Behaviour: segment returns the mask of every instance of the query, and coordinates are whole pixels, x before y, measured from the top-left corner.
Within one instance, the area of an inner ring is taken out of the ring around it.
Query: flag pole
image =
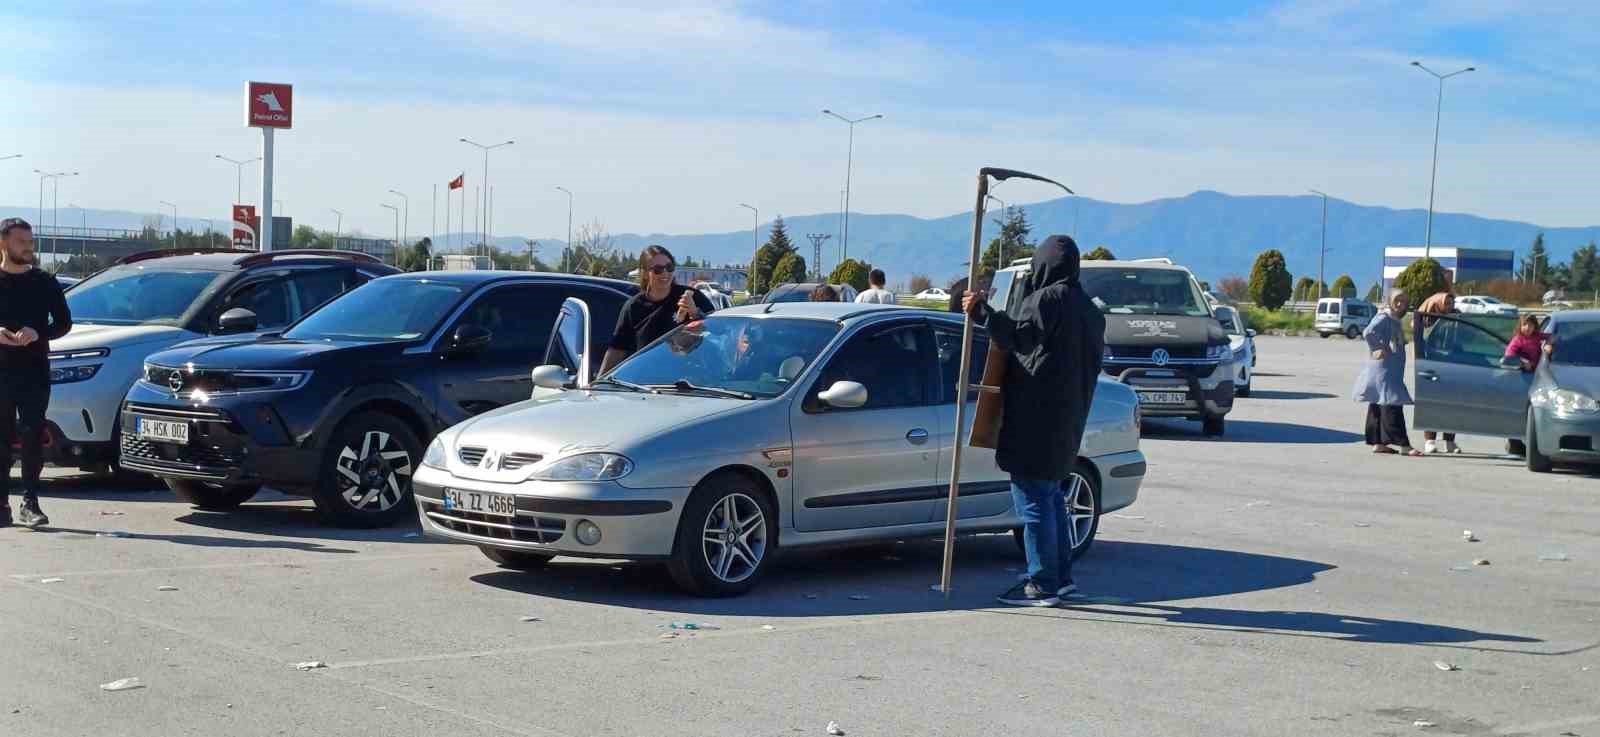
[[[940,583],[937,588],[949,600],[951,592],[956,525],[962,456],[968,430],[966,423],[967,398],[970,387],[972,341],[974,330],[973,319],[963,306],[963,330],[958,377],[952,459],[945,524],[943,562]],[[978,290],[977,277],[985,201],[988,195],[990,176],[1000,182],[1011,178],[1029,179],[1054,184],[1073,195],[1071,190],[1058,182],[1036,175],[1014,170],[985,167],[979,170],[976,202],[974,212],[967,294],[973,294]]]

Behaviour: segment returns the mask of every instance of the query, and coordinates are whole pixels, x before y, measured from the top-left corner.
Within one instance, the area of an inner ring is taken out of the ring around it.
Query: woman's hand
[[[685,291],[678,302],[677,309],[677,318],[679,323],[685,323],[697,319],[701,316],[700,312],[693,299],[692,292]]]
[[[1386,358],[1390,355],[1390,351],[1386,348],[1379,348],[1371,352],[1371,357],[1375,360],[1382,360]]]

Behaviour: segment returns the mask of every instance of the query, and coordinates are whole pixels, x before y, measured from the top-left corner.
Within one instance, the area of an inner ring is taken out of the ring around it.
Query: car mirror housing
[[[868,393],[866,387],[855,381],[838,381],[816,396],[824,405],[843,409],[858,408],[864,406],[868,400]]]
[[[1511,356],[1503,356],[1498,364],[1503,368],[1520,369],[1522,365],[1522,359],[1518,356],[1513,355]]]
[[[571,376],[561,365],[546,365],[535,367],[532,371],[531,377],[533,384],[537,387],[549,389],[564,389],[571,380]]]
[[[1246,336],[1251,338],[1256,337],[1258,333],[1255,329],[1246,329]]]
[[[217,333],[222,334],[231,334],[253,332],[258,324],[258,316],[251,310],[239,307],[226,310],[220,315],[217,322]]]
[[[481,350],[489,345],[492,339],[492,332],[480,326],[471,324],[458,326],[450,336],[449,349],[451,353],[467,353]]]

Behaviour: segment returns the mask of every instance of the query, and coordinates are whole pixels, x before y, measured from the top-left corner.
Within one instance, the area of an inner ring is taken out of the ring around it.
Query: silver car
[[[1229,339],[1233,358],[1235,396],[1250,397],[1253,371],[1256,361],[1256,348],[1254,342],[1257,331],[1246,327],[1242,316],[1236,308],[1228,305],[1215,305],[1212,312],[1221,324]]]
[[[740,594],[755,585],[779,550],[943,533],[962,325],[953,314],[904,307],[831,303],[762,304],[724,310],[670,333],[591,383],[586,308],[579,299],[566,301],[551,343],[555,364],[535,368],[533,398],[450,427],[432,442],[413,480],[423,530],[432,536],[475,544],[493,561],[518,570],[542,567],[554,556],[665,560],[677,584],[698,595]],[[1147,467],[1139,446],[1138,401],[1129,387],[1101,378],[1081,449],[1077,471],[1067,484],[1066,505],[1078,554],[1095,538],[1099,514],[1133,504]],[[965,450],[956,528],[964,533],[1016,530],[1007,476],[996,467],[992,450]],[[988,344],[981,336],[973,346],[980,367]]]

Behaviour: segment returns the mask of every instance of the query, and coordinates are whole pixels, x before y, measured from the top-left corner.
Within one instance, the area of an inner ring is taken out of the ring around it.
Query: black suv
[[[323,519],[342,526],[383,526],[414,514],[410,475],[436,432],[482,412],[528,399],[532,393],[531,371],[546,350],[550,332],[565,298],[578,297],[591,306],[594,345],[604,345],[624,303],[638,288],[628,282],[560,274],[482,271],[404,273],[379,279],[351,291],[279,333],[193,341],[147,358],[144,375],[131,389],[122,408],[122,465],[162,477],[181,498],[203,509],[225,510],[246,502],[264,485],[312,497]]]

